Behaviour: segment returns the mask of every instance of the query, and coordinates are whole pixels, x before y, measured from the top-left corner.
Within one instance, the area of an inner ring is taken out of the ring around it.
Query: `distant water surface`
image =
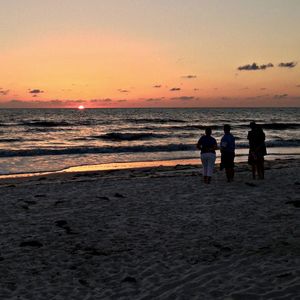
[[[195,144],[207,125],[213,128],[213,136],[219,141],[223,133],[222,128],[224,124],[232,124],[232,133],[236,136],[237,156],[246,157],[248,144],[247,135],[249,128],[249,122],[253,120],[262,125],[266,134],[269,157],[299,157],[300,151],[300,108],[273,108],[239,109],[87,109],[82,111],[69,109],[0,109],[0,174],[37,172],[58,170],[69,167],[90,164],[99,164],[108,163],[197,158],[199,155],[195,148]]]

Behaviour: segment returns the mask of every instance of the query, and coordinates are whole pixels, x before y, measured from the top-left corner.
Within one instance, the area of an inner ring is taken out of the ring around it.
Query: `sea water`
[[[75,166],[125,162],[154,161],[199,158],[199,152],[195,146],[199,138],[204,132],[205,126],[210,126],[214,130],[212,134],[219,142],[223,133],[223,124],[230,124],[236,140],[236,153],[239,160],[246,160],[248,149],[247,135],[250,121],[255,121],[263,127],[265,133],[269,159],[280,158],[294,158],[300,156],[300,108],[206,108],[166,109],[157,108],[153,109],[87,109],[83,110],[71,109],[0,109],[0,174],[9,174],[54,171]]]

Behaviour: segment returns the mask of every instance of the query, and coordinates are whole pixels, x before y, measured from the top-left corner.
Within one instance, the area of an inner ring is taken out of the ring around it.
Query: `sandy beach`
[[[265,181],[252,180],[248,165],[244,163],[237,164],[235,182],[228,184],[225,179],[225,174],[216,169],[211,185],[202,183],[201,168],[194,165],[94,172],[60,174],[38,177],[0,180],[1,200],[0,299],[208,299],[299,299],[300,281],[300,266],[299,262],[300,246],[300,160],[267,161]]]

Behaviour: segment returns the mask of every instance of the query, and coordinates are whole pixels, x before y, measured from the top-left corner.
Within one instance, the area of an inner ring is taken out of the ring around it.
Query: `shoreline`
[[[181,159],[177,158],[169,159],[160,160],[121,162],[116,162],[97,164],[86,164],[73,166],[64,168],[59,170],[49,171],[24,172],[16,173],[4,174],[0,174],[0,180],[18,178],[35,177],[52,175],[65,173],[90,172],[103,171],[142,168],[147,168],[163,166],[189,165],[201,165],[201,161],[200,158],[185,158]],[[300,153],[286,153],[282,154],[276,153],[272,153],[267,155],[265,161],[285,160],[289,160],[294,159],[296,160],[300,158]],[[241,154],[236,154],[235,160],[235,164],[243,163],[247,161],[248,154],[243,153]],[[217,155],[216,164],[217,166],[220,162],[220,157],[221,156]]]
[[[140,162],[120,163],[93,165],[87,165],[72,167],[58,171],[48,172],[27,173],[4,175],[0,175],[0,186],[3,184],[28,182],[52,180],[52,181],[68,179],[74,176],[81,177],[96,176],[100,178],[112,177],[116,175],[116,177],[120,176],[120,178],[129,177],[131,173],[138,174],[144,174],[159,173],[157,174],[164,173],[182,171],[185,173],[197,173],[197,176],[202,176],[202,164],[200,159],[191,159],[177,160],[172,160]],[[291,158],[280,159],[276,158],[270,160],[265,160],[265,171],[275,168],[273,169],[284,167],[288,164],[293,162],[297,165],[300,164],[300,158],[296,158]],[[248,171],[251,174],[251,167],[246,160],[235,162],[235,173]],[[225,175],[224,171],[219,171],[220,162],[220,158],[217,158],[214,169],[214,175],[224,173],[224,177]],[[249,174],[249,180],[251,179]]]
[[[170,165],[181,164],[198,164],[197,160],[201,163],[198,151],[192,151],[187,154],[179,152],[181,155],[166,155],[165,153],[160,157],[155,158],[147,155],[142,156],[138,155],[136,157],[131,154],[127,157],[122,155],[114,157],[109,159],[105,156],[97,155],[71,155],[51,156],[16,157],[0,158],[0,172],[1,170],[0,179],[6,178],[29,177],[38,176],[66,172],[72,172],[72,169],[77,169],[81,171],[90,171],[116,169],[125,169],[127,164],[130,168],[143,167],[144,164],[148,166]],[[284,148],[278,147],[276,148],[269,148],[266,160],[289,159],[296,159],[300,158],[300,147],[296,147]],[[249,149],[236,149],[235,163],[238,163],[247,161]],[[220,163],[220,155],[218,152],[216,163]]]

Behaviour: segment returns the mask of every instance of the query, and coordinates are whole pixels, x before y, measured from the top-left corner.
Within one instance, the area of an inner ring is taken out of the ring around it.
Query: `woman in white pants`
[[[211,135],[212,131],[208,126],[205,130],[205,135],[201,136],[197,144],[197,148],[202,151],[201,152],[201,158],[203,169],[203,175],[204,183],[210,184],[209,183],[211,182],[211,178],[213,173],[216,157],[217,142],[216,141]]]

